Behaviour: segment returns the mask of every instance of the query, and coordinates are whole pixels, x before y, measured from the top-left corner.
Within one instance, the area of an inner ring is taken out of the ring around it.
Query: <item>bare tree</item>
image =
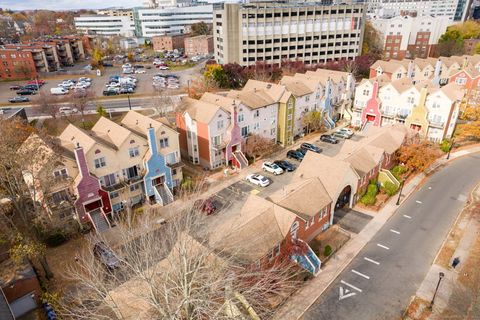
[[[171,95],[167,94],[165,90],[159,89],[160,90],[156,90],[156,94],[152,97],[150,106],[156,111],[158,115],[163,116],[165,116],[170,113],[175,111],[178,105],[179,101],[177,97],[172,97]]]
[[[276,144],[270,139],[264,137],[257,134],[251,134],[247,139],[245,146],[245,152],[250,156],[254,158],[254,162],[259,157],[269,154],[275,150]]]
[[[85,114],[86,110],[89,105],[89,104],[95,97],[93,91],[89,90],[80,90],[82,91],[74,92],[74,93],[72,97],[72,107],[77,109],[80,113],[82,120],[83,126],[85,129]]]
[[[302,119],[302,123],[306,128],[307,134],[318,130],[322,128],[323,124],[322,119],[323,121],[323,118],[321,112],[317,111],[311,111],[304,114]]]
[[[35,107],[40,113],[49,115],[50,116],[54,119],[56,119],[57,115],[58,115],[61,101],[58,97],[50,95],[48,95],[44,92],[40,92],[38,97],[36,101]]]
[[[288,260],[263,268],[255,267],[244,262],[237,253],[243,249],[222,248],[217,246],[213,248],[209,245],[208,236],[205,232],[205,217],[195,208],[177,215],[161,227],[155,225],[155,221],[145,215],[137,223],[138,229],[129,228],[127,223],[120,223],[117,231],[122,237],[122,245],[114,250],[121,262],[121,266],[113,272],[108,272],[90,252],[84,252],[74,264],[67,267],[66,276],[77,284],[74,294],[65,296],[54,303],[59,305],[59,313],[66,319],[239,319],[245,316],[254,319],[262,319],[270,317],[273,312],[272,299],[286,296],[298,286],[298,269]]]

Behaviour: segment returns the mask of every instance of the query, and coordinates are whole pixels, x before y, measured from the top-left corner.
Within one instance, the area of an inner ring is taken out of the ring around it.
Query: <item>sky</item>
[[[86,9],[96,9],[110,7],[124,7],[128,8],[137,6],[141,6],[144,1],[142,0],[0,0],[0,8],[6,9],[19,10],[47,9],[54,10]]]

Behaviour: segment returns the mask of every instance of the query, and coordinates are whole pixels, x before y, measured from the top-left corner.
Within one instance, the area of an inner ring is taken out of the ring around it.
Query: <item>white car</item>
[[[253,184],[263,187],[268,187],[266,186],[270,185],[270,180],[262,175],[256,174],[251,174],[246,177],[246,180]]]
[[[59,108],[59,114],[64,115],[68,115],[73,113],[77,113],[79,111],[75,108],[66,107],[63,107]]]
[[[335,131],[341,133],[348,135],[349,137],[353,136],[354,132],[350,129],[346,128],[341,128]]]
[[[169,67],[167,66],[161,66],[157,68],[160,70],[169,70]]]
[[[129,63],[127,63],[123,65],[122,66],[123,69],[127,69],[132,68],[132,65]]]
[[[263,162],[262,167],[263,170],[267,172],[269,172],[275,175],[279,175],[283,173],[284,172],[282,168],[280,168],[277,164],[270,162]]]
[[[92,81],[91,78],[83,77],[81,77],[77,80],[80,82],[90,82]]]
[[[135,74],[144,74],[147,72],[145,70],[141,69],[136,69],[135,72]]]

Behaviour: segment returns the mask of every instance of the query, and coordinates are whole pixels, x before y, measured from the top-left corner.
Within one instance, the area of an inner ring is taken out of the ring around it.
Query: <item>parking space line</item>
[[[422,204],[422,202],[418,200],[416,200],[416,203],[421,204]]]
[[[370,277],[353,269],[352,268],[351,272],[356,274],[366,279],[370,279]]]
[[[403,214],[405,215],[402,216],[408,219],[412,219],[412,217],[408,215]]]
[[[390,229],[390,232],[397,234],[400,234],[400,232],[396,230],[392,229]]]
[[[379,265],[380,263],[374,260],[367,257],[364,257],[364,261],[365,260],[374,264]]]
[[[347,286],[348,286],[353,289],[359,292],[362,292],[362,290],[348,283],[343,280],[341,280],[341,283]]]
[[[381,244],[377,243],[377,246],[387,250],[389,250],[389,247],[385,246]]]

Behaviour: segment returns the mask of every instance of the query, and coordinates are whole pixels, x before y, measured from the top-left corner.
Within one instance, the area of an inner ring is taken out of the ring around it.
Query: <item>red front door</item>
[[[375,120],[375,116],[373,115],[367,115],[366,117],[367,121],[374,122]]]
[[[421,126],[416,124],[411,124],[411,129],[412,129],[418,132],[421,130]]]

